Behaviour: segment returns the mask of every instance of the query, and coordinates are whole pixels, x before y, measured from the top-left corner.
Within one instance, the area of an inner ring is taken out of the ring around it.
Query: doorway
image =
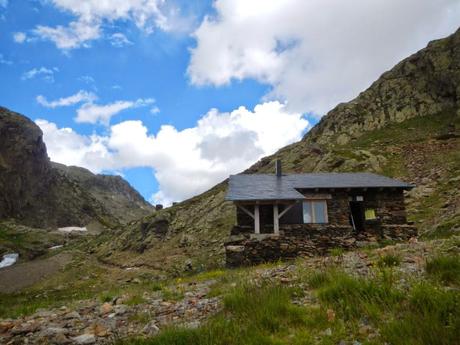
[[[352,226],[359,232],[364,231],[365,217],[363,201],[350,201],[350,221]]]

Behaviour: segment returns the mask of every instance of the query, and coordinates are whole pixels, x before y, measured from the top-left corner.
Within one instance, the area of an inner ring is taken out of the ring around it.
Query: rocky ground
[[[265,283],[286,285],[301,289],[305,292],[300,298],[292,300],[294,304],[311,307],[318,303],[315,295],[304,280],[305,275],[315,271],[336,267],[354,276],[373,277],[382,257],[389,256],[399,257],[400,263],[394,268],[398,286],[404,287],[410,281],[424,279],[426,259],[441,254],[460,255],[460,236],[445,240],[421,241],[392,245],[382,248],[364,248],[351,252],[334,251],[331,256],[299,259],[294,262],[279,263],[244,269],[207,272],[194,276],[170,280],[159,286],[145,281],[145,275],[140,274],[138,279],[134,273],[125,283],[136,286],[146,286],[137,290],[136,294],[120,291],[117,296],[96,297],[62,305],[51,309],[40,309],[29,315],[11,319],[0,319],[0,342],[6,344],[107,344],[123,338],[137,336],[145,337],[154,335],[163,329],[172,325],[179,325],[190,328],[199,327],[201,323],[221,310],[223,297],[227,291],[239,284],[248,283],[258,285]],[[378,335],[378,330],[364,320],[360,325],[359,332],[370,339]],[[317,337],[328,336],[332,329],[325,328]],[[328,318],[335,318],[335,311],[327,310]]]
[[[179,285],[177,288],[186,290],[184,297],[178,301],[170,300],[160,291],[145,291],[140,298],[142,302],[134,305],[124,296],[118,296],[107,302],[102,303],[97,300],[89,300],[81,301],[71,308],[65,306],[50,310],[39,310],[32,315],[14,320],[8,319],[0,321],[0,341],[7,344],[94,344],[109,344],[120,338],[131,336],[153,336],[162,328],[172,324],[179,324],[186,327],[197,327],[202,320],[217,312],[220,305],[218,297],[211,298],[207,297],[209,286],[215,282],[210,280],[198,284],[192,283]]]

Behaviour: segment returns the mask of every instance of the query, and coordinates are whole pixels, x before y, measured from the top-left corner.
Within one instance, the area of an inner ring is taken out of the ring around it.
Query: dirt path
[[[8,267],[0,269],[0,293],[9,293],[17,291],[34,284],[45,278],[49,277],[58,271],[71,261],[72,257],[71,253],[61,253],[52,257],[18,264]]]

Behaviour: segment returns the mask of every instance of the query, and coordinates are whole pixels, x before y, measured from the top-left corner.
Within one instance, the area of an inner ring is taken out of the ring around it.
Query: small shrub
[[[142,324],[146,324],[150,321],[152,320],[152,315],[149,313],[151,312],[138,312],[140,313],[132,314],[128,317],[128,321],[131,322],[136,322]]]
[[[104,291],[100,296],[101,303],[102,302],[111,302],[116,296],[117,295],[110,291]]]
[[[314,289],[320,288],[332,282],[333,279],[336,273],[329,270],[327,271],[316,271],[309,274],[308,274],[307,278],[307,282],[310,287]]]
[[[385,267],[392,267],[399,266],[401,262],[401,256],[389,253],[381,256],[380,256],[377,262],[377,266],[382,268]]]
[[[142,296],[138,295],[132,295],[134,296],[130,296],[126,301],[125,304],[132,306],[132,305],[136,305],[144,303],[146,301]]]
[[[445,284],[460,284],[460,255],[454,255],[452,256],[439,256],[432,259],[427,262],[426,267],[426,271],[429,276]]]
[[[384,247],[388,246],[393,245],[396,243],[397,243],[397,241],[389,239],[384,239],[379,242],[380,247]]]
[[[166,300],[174,301],[178,301],[182,299],[183,298],[183,294],[181,292],[167,288],[163,288],[162,291],[163,298]]]
[[[334,248],[333,248],[329,250],[329,254],[332,256],[338,257],[336,256],[342,256],[345,252],[346,251],[342,248],[338,247]]]
[[[203,281],[220,278],[221,277],[227,273],[223,270],[212,270],[214,271],[209,271],[200,273],[193,277],[195,281]]]
[[[149,288],[150,286],[151,291],[160,291],[164,288],[163,287],[162,283],[156,282],[152,282],[154,283],[149,283]]]

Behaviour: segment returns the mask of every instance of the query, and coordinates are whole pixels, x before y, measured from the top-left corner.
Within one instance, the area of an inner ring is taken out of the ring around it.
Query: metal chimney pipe
[[[280,159],[276,159],[275,164],[275,172],[277,177],[281,177],[282,175],[282,170],[281,161]]]

